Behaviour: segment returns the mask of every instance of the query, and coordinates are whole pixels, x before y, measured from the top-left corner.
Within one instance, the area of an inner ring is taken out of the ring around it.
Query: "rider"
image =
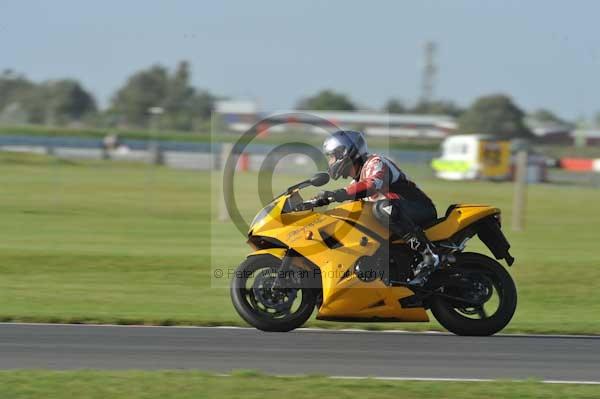
[[[315,197],[320,205],[326,205],[333,201],[341,202],[347,200],[362,199],[375,202],[373,213],[376,219],[409,244],[412,249],[418,251],[424,260],[415,268],[416,277],[408,283],[414,285],[423,285],[429,276],[440,264],[439,256],[435,252],[435,247],[427,238],[421,226],[437,218],[436,208],[430,198],[422,191],[388,158],[377,154],[369,154],[366,140],[361,132],[341,130],[332,134],[324,141],[323,152],[327,158],[329,175],[334,179],[351,177],[355,180],[347,187],[333,191],[322,191]]]

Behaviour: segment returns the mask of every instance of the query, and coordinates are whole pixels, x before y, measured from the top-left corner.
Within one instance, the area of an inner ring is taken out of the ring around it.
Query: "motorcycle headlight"
[[[261,210],[255,217],[252,222],[250,226],[250,230],[252,230],[253,229],[255,225],[265,218],[274,208],[276,204],[274,203],[270,203]]]

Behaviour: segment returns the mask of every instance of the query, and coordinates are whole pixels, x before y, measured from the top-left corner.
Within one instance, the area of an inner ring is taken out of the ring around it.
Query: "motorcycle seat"
[[[424,230],[432,227],[445,221],[448,217],[452,211],[458,207],[458,204],[451,204],[447,209],[444,216],[436,219],[429,222],[423,223],[421,226]]]

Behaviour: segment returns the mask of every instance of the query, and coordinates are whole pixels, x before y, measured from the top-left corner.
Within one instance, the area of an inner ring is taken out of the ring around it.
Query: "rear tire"
[[[431,301],[431,311],[439,323],[449,331],[455,334],[463,336],[490,336],[502,330],[511,320],[516,309],[517,301],[517,293],[515,285],[510,275],[504,267],[496,261],[484,255],[475,253],[464,253],[457,256],[456,264],[451,267],[458,272],[475,274],[480,273],[494,283],[494,289],[498,292],[499,302],[498,307],[494,314],[489,317],[478,319],[469,318],[462,314],[450,300],[441,296],[434,296]]]
[[[294,311],[282,317],[276,317],[266,312],[257,305],[257,300],[251,290],[247,288],[248,279],[261,269],[265,270],[274,269],[279,270],[281,264],[281,260],[271,255],[255,255],[247,258],[237,269],[234,277],[231,283],[230,292],[231,297],[234,307],[238,313],[245,321],[259,330],[271,332],[285,332],[293,330],[303,325],[310,317],[316,305],[316,293],[314,289],[300,287],[297,291],[301,292],[301,299],[298,308]]]

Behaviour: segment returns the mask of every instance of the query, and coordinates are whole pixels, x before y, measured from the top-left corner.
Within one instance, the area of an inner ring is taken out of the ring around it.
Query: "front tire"
[[[272,274],[277,272],[281,265],[281,260],[271,255],[255,255],[249,257],[238,267],[231,283],[230,292],[233,305],[240,316],[248,323],[259,330],[271,332],[285,332],[293,330],[303,325],[310,317],[316,305],[316,293],[314,289],[302,287],[279,290],[270,290],[269,285],[273,282]],[[285,302],[287,300],[295,303],[290,304]],[[256,279],[263,279],[257,283]],[[250,282],[251,288],[247,287]]]
[[[457,256],[456,264],[449,269],[449,275],[467,282],[472,281],[481,285],[488,285],[494,288],[480,308],[474,305],[470,307],[442,296],[434,296],[431,301],[431,310],[437,321],[449,331],[455,334],[465,336],[490,336],[502,330],[511,320],[516,309],[517,301],[517,291],[513,280],[505,268],[495,260],[483,255],[475,253],[464,253]],[[484,305],[491,301],[494,291],[497,295],[498,304],[493,314],[487,315]],[[452,288],[444,293],[454,296],[462,296],[471,294]]]

